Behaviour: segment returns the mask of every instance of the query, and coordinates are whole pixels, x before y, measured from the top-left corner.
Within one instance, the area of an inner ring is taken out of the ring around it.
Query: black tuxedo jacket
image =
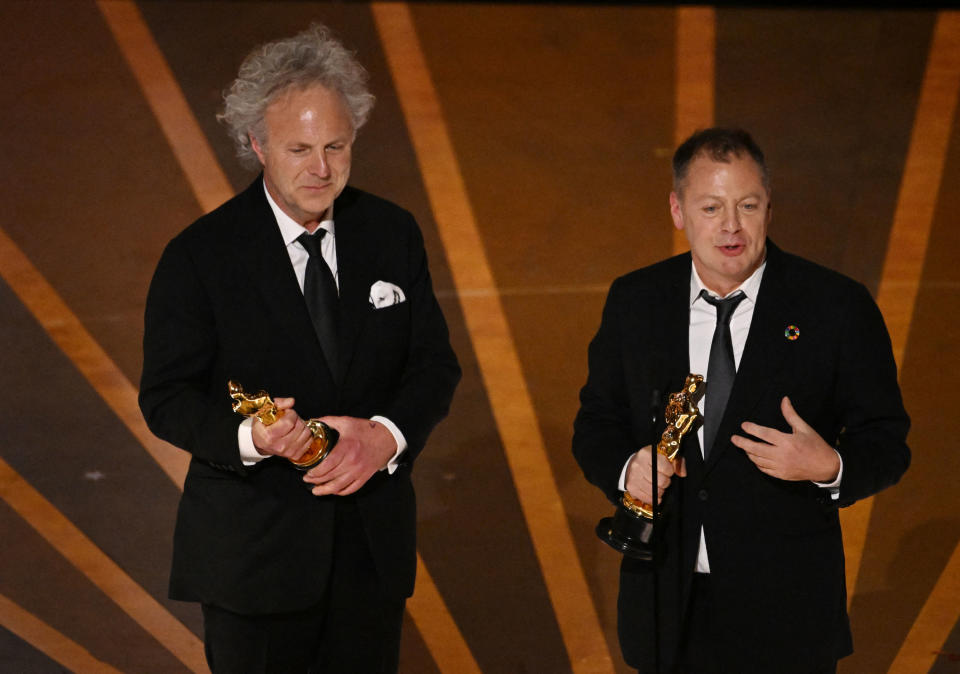
[[[894,484],[910,464],[905,438],[910,424],[901,400],[889,338],[879,310],[863,286],[839,274],[783,252],[768,241],[767,262],[745,348],[717,439],[704,464],[696,434],[685,435],[682,450],[688,465],[688,477],[674,480],[664,496],[664,548],[657,566],[625,559],[621,569],[618,628],[626,662],[646,672],[653,671],[653,596],[657,582],[662,672],[674,664],[695,566],[701,525],[705,531],[715,603],[722,610],[725,650],[721,657],[730,672],[811,672],[853,651],[846,607],[843,547],[837,509]],[[587,478],[615,502],[619,502],[618,479],[628,457],[643,445],[655,444],[664,426],[652,427],[650,408],[653,392],[659,392],[661,411],[668,394],[680,390],[687,374],[691,259],[689,252],[616,279],[610,290],[599,330],[589,348],[589,374],[575,423],[573,451]],[[765,475],[729,439],[745,420],[790,432],[779,407],[783,396],[789,396],[799,415],[840,452],[844,466],[838,501],[831,501],[828,492],[809,482],[788,482]],[[792,341],[784,332],[793,325],[800,335]]]
[[[384,589],[398,597],[411,595],[416,565],[414,496],[409,471],[433,427],[446,415],[460,372],[432,286],[421,234],[411,214],[388,202],[347,186],[334,205],[340,292],[340,381],[336,381],[317,338],[260,177],[248,189],[194,223],[169,243],[158,265],[147,299],[140,406],[153,433],[192,454],[176,525],[170,592],[172,598],[214,604],[242,614],[296,610],[313,605],[322,598],[330,567],[334,497],[314,497],[290,462],[273,456],[250,468],[239,459],[238,427],[242,419],[232,411],[226,383],[234,378],[250,392],[263,389],[276,397],[296,397],[295,409],[304,419],[326,415],[386,416],[400,428],[409,445],[395,474],[377,473],[355,496]],[[402,288],[407,301],[376,310],[369,301],[370,287],[380,279]]]

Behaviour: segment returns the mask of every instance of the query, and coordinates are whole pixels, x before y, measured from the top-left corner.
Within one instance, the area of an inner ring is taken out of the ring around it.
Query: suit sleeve
[[[240,458],[237,436],[237,429],[241,421],[224,402],[226,394],[223,390],[215,397],[210,389],[211,375],[216,364],[218,345],[214,311],[183,237],[177,237],[165,249],[152,280],[146,303],[144,333],[144,359],[139,398],[140,406],[149,427],[157,436],[218,468],[244,472],[245,468]]]
[[[412,216],[407,213],[409,233],[407,267],[411,273],[406,300],[411,303],[410,339],[406,363],[401,374],[399,383],[386,408],[378,413],[392,421],[401,430],[409,447],[400,457],[401,464],[413,461],[422,449],[430,432],[448,413],[453,394],[461,375],[459,364],[450,344],[448,328],[434,293],[422,236]]]
[[[897,482],[910,464],[910,451],[906,443],[910,422],[903,405],[889,336],[879,309],[865,288],[858,284],[845,312],[846,320],[841,333],[839,367],[836,385],[836,399],[840,410],[842,427],[836,447],[843,460],[844,470],[838,505],[845,506],[876,493]]]
[[[620,497],[619,480],[623,467],[629,456],[639,448],[632,436],[631,412],[628,394],[623,353],[623,337],[625,303],[620,282],[616,281],[611,288],[603,312],[600,326],[588,349],[588,379],[580,394],[580,408],[574,422],[573,452],[587,479],[602,490],[609,500],[616,502]]]

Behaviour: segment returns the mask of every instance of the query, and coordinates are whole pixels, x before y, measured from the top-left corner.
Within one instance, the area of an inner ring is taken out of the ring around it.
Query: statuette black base
[[[621,505],[617,509],[614,516],[601,519],[596,528],[597,536],[614,549],[628,557],[635,559],[648,561],[653,559],[654,533],[653,521],[631,511]]]

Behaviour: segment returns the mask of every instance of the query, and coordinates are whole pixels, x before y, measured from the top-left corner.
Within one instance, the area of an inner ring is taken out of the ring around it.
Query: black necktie
[[[717,308],[717,321],[712,340],[708,364],[704,422],[704,458],[707,457],[713,445],[717,431],[726,407],[736,374],[736,370],[729,324],[735,308],[746,296],[741,292],[722,300],[711,297],[706,290],[702,290],[700,297]]]
[[[328,233],[322,227],[314,236],[304,232],[296,239],[307,251],[309,255],[304,282],[304,298],[317,335],[332,372],[337,376],[337,327],[339,315],[339,300],[337,286],[330,268],[323,257],[321,247],[323,237]]]

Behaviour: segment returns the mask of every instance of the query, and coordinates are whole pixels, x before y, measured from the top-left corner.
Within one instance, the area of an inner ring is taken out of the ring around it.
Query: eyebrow
[[[693,200],[705,200],[709,199],[720,200],[724,200],[725,197],[713,194],[706,194],[702,195],[692,195]],[[758,193],[750,193],[744,196],[739,198],[738,201],[751,198],[761,198],[764,196],[762,192]]]

